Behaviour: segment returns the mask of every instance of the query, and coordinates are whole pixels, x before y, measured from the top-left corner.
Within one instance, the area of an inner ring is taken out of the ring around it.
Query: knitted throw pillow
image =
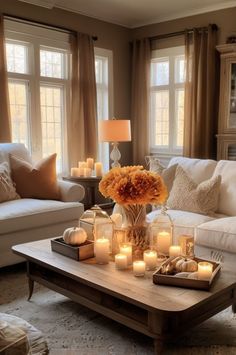
[[[182,210],[197,213],[208,215],[214,214],[217,209],[218,205],[219,191],[220,193],[221,176],[219,175],[212,178],[208,180],[204,181],[198,185],[191,179],[181,166],[178,165],[176,171],[175,179],[173,185],[170,195],[167,202],[167,206],[171,209]]]
[[[12,180],[10,176],[10,172],[9,165],[7,162],[4,162],[0,164],[0,202],[3,202],[13,200],[21,198],[20,197],[16,192],[16,190]]]

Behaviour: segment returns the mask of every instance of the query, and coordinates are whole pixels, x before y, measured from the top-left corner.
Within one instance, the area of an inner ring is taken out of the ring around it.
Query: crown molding
[[[209,6],[205,6],[198,9],[194,9],[178,12],[173,13],[166,16],[161,15],[152,19],[145,21],[137,21],[132,24],[122,23],[122,21],[117,21],[112,18],[94,15],[89,12],[84,11],[80,11],[71,7],[67,5],[65,0],[65,5],[57,5],[55,0],[20,0],[20,1],[31,4],[47,8],[49,9],[56,8],[79,14],[84,16],[96,19],[101,21],[110,23],[121,26],[127,28],[134,29],[145,26],[150,25],[156,24],[173,20],[192,16],[215,11],[221,10],[229,8],[236,7],[236,0],[223,1],[219,4],[214,4]]]

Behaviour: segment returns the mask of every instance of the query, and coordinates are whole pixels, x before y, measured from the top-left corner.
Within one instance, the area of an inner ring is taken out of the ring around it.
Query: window
[[[66,118],[68,114],[70,89],[69,72],[70,58],[69,39],[68,34],[62,33],[49,29],[41,29],[27,24],[19,23],[10,20],[6,20],[6,50],[9,87],[10,108],[11,116],[13,141],[24,143],[30,151],[34,160],[38,160],[57,151],[57,172],[60,173],[67,169],[66,148],[64,143],[66,140]]]
[[[112,53],[111,51],[98,48],[95,48],[95,71],[96,75],[97,97],[97,112],[98,120],[109,119],[112,115],[112,74],[111,76],[112,70]],[[107,171],[109,170],[109,143],[99,143],[98,150],[98,158],[103,164],[104,170]]]
[[[60,32],[50,29],[39,28],[28,24],[15,22],[11,20],[5,20],[7,64],[13,141],[24,143],[31,152],[32,158],[36,161],[57,151],[57,173],[63,173],[68,171],[66,144],[67,140],[66,133],[66,120],[70,113],[70,65],[71,57],[69,41],[69,34]],[[95,61],[97,92],[98,120],[112,118],[112,73],[112,51],[95,48]],[[109,143],[99,143],[99,160],[103,162],[104,169],[109,170]]]
[[[164,155],[181,154],[183,145],[184,104],[184,47],[182,46],[152,51],[151,72],[150,112],[150,147],[152,153],[163,153]]]

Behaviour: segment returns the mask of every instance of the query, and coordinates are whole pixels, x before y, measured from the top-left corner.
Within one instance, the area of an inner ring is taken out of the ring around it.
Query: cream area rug
[[[37,284],[35,284],[35,290],[30,302],[27,301],[28,287],[24,263],[17,266],[0,270],[0,311],[20,317],[24,319],[43,332],[50,349],[50,355],[152,355],[154,352],[153,343],[151,339],[80,305],[59,294]],[[230,307],[190,331],[173,344],[169,344],[163,354],[170,355],[236,355],[236,316]]]

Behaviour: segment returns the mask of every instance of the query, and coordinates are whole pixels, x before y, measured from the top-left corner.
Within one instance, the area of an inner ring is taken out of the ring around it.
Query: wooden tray
[[[87,239],[85,243],[76,246],[65,243],[62,237],[60,237],[51,240],[51,246],[52,250],[63,255],[71,258],[75,260],[79,261],[94,257],[94,245],[93,241],[88,240]]]
[[[211,277],[210,280],[206,280],[190,279],[186,278],[176,277],[173,275],[167,275],[161,274],[161,268],[163,265],[167,265],[173,258],[173,257],[168,259],[164,262],[162,264],[158,269],[153,275],[153,283],[162,285],[166,285],[180,287],[190,288],[204,290],[209,290],[216,278],[219,274],[221,267],[220,263],[195,257],[192,259],[198,262],[206,261],[213,264],[213,272]]]

